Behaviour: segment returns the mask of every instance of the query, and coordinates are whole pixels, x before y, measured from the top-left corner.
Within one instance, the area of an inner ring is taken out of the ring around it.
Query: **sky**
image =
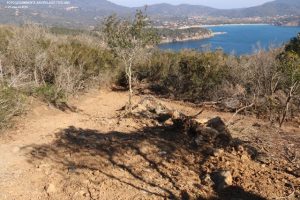
[[[237,8],[248,7],[262,4],[266,2],[273,1],[271,0],[109,0],[109,1],[122,5],[131,7],[148,5],[160,3],[167,3],[171,4],[176,5],[184,3],[184,4],[201,5],[210,6],[210,7],[227,9],[232,8]]]

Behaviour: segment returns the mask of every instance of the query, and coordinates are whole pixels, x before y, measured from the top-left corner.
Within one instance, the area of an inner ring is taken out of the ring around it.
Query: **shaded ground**
[[[255,199],[272,199],[288,197],[292,199],[298,199],[300,191],[299,167],[300,129],[289,126],[284,132],[251,118],[243,118],[229,128],[235,138],[235,148],[230,146],[224,148],[219,154],[209,153],[210,147],[204,145],[197,148],[186,135],[170,126],[166,126],[149,119],[119,119],[119,110],[127,99],[126,93],[93,91],[71,103],[77,107],[77,111],[59,111],[43,105],[35,105],[35,109],[25,119],[21,119],[16,128],[7,132],[2,138],[0,145],[1,158],[0,165],[0,199],[130,199]],[[216,190],[215,186],[203,178],[206,174],[212,174],[219,170],[229,170],[233,177],[233,185],[221,191]],[[175,102],[161,101],[166,105],[190,115],[197,113],[200,109]],[[208,109],[199,118],[209,118],[218,115],[227,120],[232,116],[227,113],[219,113]],[[140,98],[136,97],[135,102]]]

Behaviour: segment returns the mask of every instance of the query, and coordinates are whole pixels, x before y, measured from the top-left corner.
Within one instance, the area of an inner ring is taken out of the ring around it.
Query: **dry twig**
[[[245,106],[237,110],[233,116],[229,119],[227,123],[227,127],[231,125],[232,123],[232,121],[236,116],[237,115],[241,112],[245,110],[254,106],[255,104],[256,103],[252,103],[252,104]]]

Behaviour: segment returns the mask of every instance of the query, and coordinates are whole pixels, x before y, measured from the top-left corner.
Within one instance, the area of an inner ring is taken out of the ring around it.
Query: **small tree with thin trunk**
[[[133,20],[119,18],[115,15],[110,16],[105,20],[104,27],[104,35],[108,46],[119,59],[121,60],[125,67],[125,72],[128,80],[129,94],[129,99],[127,108],[131,113],[132,109],[132,102],[133,90],[132,86],[133,70],[133,66],[137,59],[146,54],[142,53],[146,51],[152,46],[158,42],[158,38],[154,31],[150,27],[149,21],[142,11],[137,11]]]
[[[279,58],[281,62],[280,72],[282,73],[282,79],[284,80],[283,85],[286,88],[287,92],[287,96],[284,107],[281,113],[281,116],[279,122],[280,127],[282,126],[285,120],[290,108],[290,105],[292,101],[296,96],[300,94],[300,33],[298,33],[297,37],[291,39],[289,43],[285,46],[285,50],[281,55],[280,53]]]

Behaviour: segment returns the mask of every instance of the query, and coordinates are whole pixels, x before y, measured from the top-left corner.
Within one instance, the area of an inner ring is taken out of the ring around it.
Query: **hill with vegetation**
[[[191,40],[196,40],[209,38],[214,36],[213,32],[207,29],[203,28],[191,28],[177,29],[163,28],[159,28],[155,30],[157,31],[157,33],[161,39],[161,43],[165,43],[182,41]]]
[[[25,9],[21,9],[6,8],[8,1],[0,0],[0,23],[23,23],[28,21],[50,25],[62,25],[71,27],[86,27],[98,25],[102,21],[104,17],[114,13],[125,16],[133,16],[136,10],[137,9],[142,9],[144,8],[131,8],[118,5],[105,0],[96,0],[90,1],[86,0],[80,1],[76,0],[72,0],[70,5],[30,5]],[[300,16],[300,4],[298,0],[277,0],[262,5],[249,8],[237,9],[231,9],[225,10],[212,8],[204,6],[183,4],[179,5],[162,4],[150,5],[147,8],[147,13],[154,19],[174,19],[181,15],[181,18],[198,16],[207,17],[245,18],[252,17],[267,17],[290,16]]]

